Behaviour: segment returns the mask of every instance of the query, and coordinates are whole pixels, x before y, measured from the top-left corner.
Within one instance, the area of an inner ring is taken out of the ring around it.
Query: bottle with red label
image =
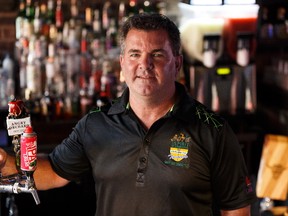
[[[20,162],[21,168],[21,169],[25,175],[29,178],[32,175],[36,168],[37,160],[37,134],[34,132],[32,127],[31,126],[27,126],[21,136],[20,144],[21,146],[21,151],[20,149],[21,154],[20,159],[21,157],[21,164]]]

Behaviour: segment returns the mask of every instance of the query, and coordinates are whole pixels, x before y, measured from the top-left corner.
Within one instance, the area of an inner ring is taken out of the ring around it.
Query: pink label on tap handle
[[[26,171],[35,171],[36,167],[37,155],[37,136],[35,136],[27,137],[22,135],[21,138],[21,151],[20,149],[21,155],[21,170]]]

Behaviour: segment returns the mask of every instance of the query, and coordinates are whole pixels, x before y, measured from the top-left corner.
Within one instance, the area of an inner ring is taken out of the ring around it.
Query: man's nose
[[[154,68],[153,59],[150,55],[143,55],[141,59],[140,66],[140,67],[142,70],[146,70],[148,71],[153,69]]]

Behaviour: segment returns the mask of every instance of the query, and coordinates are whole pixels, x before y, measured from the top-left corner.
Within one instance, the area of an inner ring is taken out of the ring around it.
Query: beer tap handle
[[[31,125],[31,121],[29,112],[26,109],[24,102],[16,99],[9,102],[9,113],[6,121],[7,125],[8,135],[13,137],[12,145],[14,145],[14,149],[16,160],[15,160],[18,173],[13,175],[7,176],[2,176],[0,173],[0,192],[5,192],[17,194],[20,193],[31,193],[37,205],[41,202],[40,201],[37,191],[35,183],[33,177],[33,173],[36,169],[37,139],[36,133],[33,132]],[[24,155],[29,155],[29,158],[22,156]]]

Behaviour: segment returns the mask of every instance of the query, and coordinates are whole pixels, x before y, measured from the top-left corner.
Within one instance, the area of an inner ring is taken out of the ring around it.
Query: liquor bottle
[[[42,34],[42,22],[44,22],[40,19],[43,18],[39,16],[41,15],[40,12],[41,14],[40,6],[38,2],[35,2],[35,14],[33,22],[34,32],[34,34],[38,35]]]
[[[94,38],[94,33],[92,24],[93,20],[93,12],[91,7],[86,7],[85,10],[85,20],[84,25],[81,30],[86,29],[85,34],[85,39],[87,47],[88,50],[86,51],[90,52],[90,46]]]
[[[90,75],[91,77],[91,56],[89,48],[92,46],[90,46],[91,42],[89,36],[88,30],[84,28],[82,29],[81,44],[80,69],[80,88],[81,88],[83,83],[86,83],[87,85]]]
[[[58,29],[57,30],[56,21],[56,9],[55,5],[54,0],[48,0],[47,5],[47,13],[46,22],[48,27],[47,28],[48,32],[47,39],[49,42],[56,42]]]
[[[7,83],[8,77],[7,72],[2,69],[4,68],[0,68],[0,108],[6,107],[8,102],[8,96],[6,95]]]
[[[86,114],[92,108],[93,104],[93,92],[89,91],[89,87],[90,86],[86,85],[81,88],[79,93],[80,101],[80,107],[81,111],[80,115],[82,116]]]
[[[127,14],[128,18],[130,16],[132,16],[139,13],[139,8],[137,2],[137,0],[129,0],[128,11],[127,9]]]
[[[55,110],[55,118],[58,119],[63,119],[65,117],[65,113],[64,98],[64,94],[58,94],[55,98],[54,102]]]
[[[35,10],[34,5],[32,1],[33,0],[26,0],[25,15],[25,17],[23,25],[23,36],[27,38],[30,38],[34,33],[34,29],[33,22],[35,15]]]
[[[68,49],[68,53],[66,57],[66,88],[65,92],[66,92],[64,100],[65,111],[65,115],[67,118],[72,117],[78,117],[79,115],[79,81],[80,61],[79,48],[80,46],[79,41],[77,38],[77,32],[74,19],[70,19],[70,24],[72,24],[69,29],[68,37],[67,41]]]
[[[101,34],[101,26],[100,15],[100,11],[97,9],[95,9],[93,13],[93,21],[92,23],[93,33],[95,37],[99,38]]]
[[[105,44],[104,46],[105,38],[105,34],[104,36],[101,30],[101,26],[100,13],[99,9],[95,9],[94,11],[93,22],[93,38],[90,45],[91,52],[92,56],[97,62],[98,63],[101,58],[101,57],[105,51]],[[93,60],[94,59],[91,59],[91,63]],[[92,63],[91,64],[92,66]]]
[[[24,0],[21,0],[19,3],[19,7],[17,16],[15,22],[16,39],[17,40],[19,40],[23,35],[23,25],[25,17],[25,4]]]
[[[125,80],[123,76],[122,71],[120,71],[119,74],[119,78],[117,84],[116,91],[117,89],[115,97],[118,98],[116,97],[120,97],[127,86]]]
[[[55,24],[51,24],[49,28],[49,34],[48,41],[50,41],[52,43],[56,43],[58,31],[56,26]]]
[[[64,16],[62,6],[62,0],[57,0],[56,8],[55,17],[55,22],[57,30],[61,32],[63,28],[64,22]]]
[[[71,0],[70,5],[70,17],[74,19],[77,19],[79,14],[78,4],[77,0]]]
[[[53,106],[54,100],[54,83],[53,79],[56,73],[55,56],[56,55],[55,46],[53,43],[49,43],[48,48],[48,55],[45,61],[45,67],[46,77],[45,88],[44,93],[40,100],[41,112],[41,114],[46,121],[50,121],[53,117],[54,109],[55,107]]]
[[[55,7],[54,0],[48,0],[47,3],[47,12],[46,19],[49,25],[50,24],[55,24]]]
[[[65,50],[66,48],[64,45],[62,38],[62,34],[58,33],[59,39],[60,41],[57,42],[56,47],[57,53],[55,57],[56,70],[53,78],[55,91],[54,94],[55,116],[57,118],[62,118],[64,115],[64,96],[67,92],[66,91],[66,78],[67,64],[66,59],[67,61],[67,55]]]
[[[90,53],[88,49],[89,45],[89,41],[87,39],[88,34],[88,30],[85,28],[82,29],[81,46],[80,66],[79,87],[80,88],[79,93],[80,97],[81,115],[85,115],[90,108],[92,104],[92,97],[89,92],[89,82],[91,74],[91,57]]]
[[[101,89],[101,85],[102,67],[102,60],[100,56],[100,53],[96,52],[101,48],[97,48],[100,47],[99,42],[97,45],[95,40],[94,43],[95,49],[94,47],[95,52],[93,53],[93,57],[91,60],[91,75],[89,85],[91,90],[92,88],[93,90],[95,95],[99,94]]]
[[[26,13],[26,18],[27,18],[31,21],[34,19],[35,15],[35,11],[34,2],[31,0],[26,0],[26,9],[25,7]]]
[[[85,10],[85,28],[89,30],[90,31],[92,31],[92,26],[93,16],[93,12],[91,7],[86,7]]]
[[[112,58],[116,58],[117,54],[118,56],[118,50],[119,46],[118,45],[118,41],[117,34],[116,23],[115,19],[111,18],[109,21],[109,27],[106,32],[106,51],[108,55]]]
[[[26,89],[25,93],[24,102],[25,106],[32,118],[34,117],[35,118],[39,119],[40,116],[41,118],[41,111],[40,102],[40,98],[33,98],[33,94],[31,90],[30,89]]]
[[[167,4],[169,4],[165,1],[161,0],[157,1],[156,0],[155,7],[156,12],[164,15],[167,15],[167,7],[168,9]]]
[[[141,4],[140,2],[138,6],[139,8],[139,13],[144,13],[142,12],[147,13],[151,13],[153,11],[151,2],[148,0],[144,0]]]
[[[121,1],[119,5],[118,14],[118,25],[119,27],[123,25],[124,22],[127,18],[126,13],[127,7],[124,1]]]
[[[115,84],[113,81],[111,74],[111,62],[109,59],[105,59],[102,64],[102,75],[100,79],[101,86],[100,87],[100,91],[97,95],[96,101],[96,105],[99,107],[103,106],[108,103],[110,102],[113,97],[112,92],[112,85]]]
[[[102,28],[105,32],[106,31],[109,25],[109,19],[108,10],[111,4],[111,2],[109,1],[105,1],[104,6],[103,4],[102,15]]]
[[[27,89],[31,90],[33,99],[39,98],[42,94],[42,88],[41,83],[42,85],[41,67],[41,63],[39,59],[37,57],[36,59],[35,46],[36,38],[34,34],[33,37],[31,37],[29,44],[29,53],[27,57],[26,74],[27,85]]]
[[[108,96],[106,91],[100,91],[98,98],[96,100],[96,105],[97,107],[101,107],[109,103],[110,103],[111,100],[110,100],[109,96]]]
[[[152,5],[151,1],[147,0],[145,0],[143,3],[143,12],[148,13],[152,13],[153,11]]]
[[[270,15],[269,17],[270,12],[268,8],[266,7],[262,7],[260,11],[261,18],[260,21],[260,28],[259,35],[261,39],[272,39],[274,36],[274,28],[271,19]]]
[[[50,32],[50,27],[51,25],[55,25],[55,15],[54,0],[48,0],[47,2],[47,6],[46,4],[42,4],[41,7],[41,14],[45,14],[45,16],[43,24],[43,34],[48,40]]]
[[[50,88],[49,90],[48,87],[46,87],[43,95],[41,99],[40,98],[41,115],[45,121],[50,122],[53,117],[53,108],[54,110],[53,101],[53,96],[51,94]]]
[[[288,38],[287,28],[286,24],[287,22],[285,15],[286,17],[286,11],[285,7],[279,7],[277,10],[277,18],[274,25],[275,35],[277,38],[282,39]]]
[[[105,59],[103,62],[102,66],[102,70],[101,83],[101,91],[103,96],[104,94],[107,98],[111,99],[115,97],[113,89],[116,85],[116,79],[113,74],[112,69],[112,63],[111,59]],[[105,95],[104,93],[105,91]]]
[[[47,16],[48,10],[47,3],[41,3],[39,9],[40,7],[39,18],[41,22],[41,36],[43,35],[44,37],[45,35],[46,39],[49,31],[48,29],[45,29],[47,24]]]
[[[17,48],[19,51],[18,55],[16,55],[16,59],[18,60],[19,64],[19,81],[20,93],[19,91],[20,96],[24,97],[25,93],[25,89],[27,88],[27,59],[29,52],[29,42],[28,38],[22,37],[17,43]]]
[[[81,2],[77,0],[71,0],[70,7],[70,14],[71,12],[69,23],[71,27],[72,29],[73,27],[73,31],[75,31],[76,37],[79,41],[81,37],[82,26],[83,22],[83,18],[81,16],[79,12],[79,9],[81,5]]]
[[[5,75],[6,73],[7,77],[7,83],[6,92],[7,100],[10,101],[14,99],[15,97],[15,87],[16,89],[15,83],[14,64],[14,60],[9,56],[11,55],[7,53],[4,58],[2,64],[3,70]]]

